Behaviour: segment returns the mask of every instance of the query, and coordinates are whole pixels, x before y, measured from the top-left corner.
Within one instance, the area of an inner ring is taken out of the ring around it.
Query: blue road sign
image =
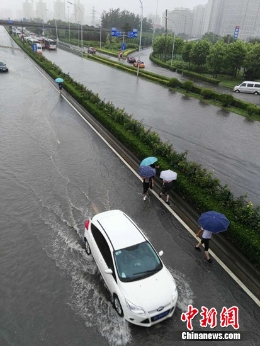
[[[117,30],[116,36],[118,37],[122,37],[122,32],[118,31]]]
[[[111,36],[117,36],[117,29],[115,28],[111,28]]]
[[[35,43],[36,44],[32,44],[32,48],[33,52],[37,52],[37,44]]]
[[[133,38],[136,38],[138,35],[138,30],[137,29],[133,29]]]
[[[126,48],[126,43],[124,41],[121,46],[121,50],[125,50]]]
[[[133,33],[134,32],[130,31],[128,33],[128,38],[133,38],[134,36],[133,37]]]

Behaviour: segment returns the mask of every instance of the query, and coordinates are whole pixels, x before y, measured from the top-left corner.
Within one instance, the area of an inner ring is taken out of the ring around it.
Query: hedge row
[[[83,85],[74,80],[67,74],[63,73],[59,67],[49,61],[43,56],[39,56],[32,52],[30,47],[22,44],[19,40],[15,41],[54,79],[58,76],[64,79],[64,89],[68,91],[74,98],[115,136],[119,140],[141,160],[145,157],[150,156],[157,156],[162,169],[174,169],[178,174],[178,178],[177,193],[200,212],[211,210],[215,210],[225,214],[231,222],[228,231],[222,234],[247,257],[254,265],[260,265],[260,207],[255,207],[242,196],[236,199],[226,185],[222,186],[218,180],[212,176],[212,172],[208,172],[198,164],[187,160],[187,153],[180,154],[173,150],[172,145],[166,144],[161,141],[157,133],[145,129],[142,124],[134,119],[123,110],[114,106],[111,102],[106,102],[100,99],[98,95],[89,90]]]

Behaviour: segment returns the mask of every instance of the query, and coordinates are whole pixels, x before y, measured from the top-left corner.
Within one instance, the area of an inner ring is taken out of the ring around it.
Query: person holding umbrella
[[[155,168],[153,168],[150,166],[140,166],[138,170],[138,173],[141,177],[143,181],[143,190],[142,197],[143,195],[143,200],[145,200],[147,199],[147,195],[148,189],[153,187],[154,185],[154,177],[156,173]]]
[[[177,173],[171,170],[163,170],[165,171],[161,171],[160,176],[161,179],[163,179],[163,184],[160,194],[159,192],[159,197],[162,198],[162,195],[166,195],[166,202],[169,206],[170,205],[169,198],[170,198],[169,191],[174,188],[174,181],[176,181],[177,177]]]
[[[55,81],[56,83],[57,81],[60,93],[60,95],[63,87],[63,81],[65,81],[61,78],[56,78]]]
[[[203,243],[204,244],[205,250],[205,255],[208,263],[212,263],[212,261],[209,254],[209,242],[211,238],[213,233],[219,233],[227,230],[228,227],[230,222],[229,221],[224,214],[219,213],[214,211],[210,211],[208,212],[202,213],[198,221],[201,227],[199,231],[197,232],[196,237],[199,237],[202,233],[202,237],[201,239],[195,247],[196,250],[201,251],[200,247]]]

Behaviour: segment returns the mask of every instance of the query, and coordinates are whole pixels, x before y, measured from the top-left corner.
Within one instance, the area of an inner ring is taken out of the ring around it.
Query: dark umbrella
[[[140,168],[139,166],[138,173],[139,175],[144,178],[150,178],[156,175],[156,170],[153,168],[149,166],[141,166]]]
[[[228,227],[230,222],[226,217],[225,215],[214,211],[207,211],[209,212],[202,213],[198,220],[199,223],[201,227],[205,230],[207,230],[213,233],[217,233],[221,232],[226,231]]]

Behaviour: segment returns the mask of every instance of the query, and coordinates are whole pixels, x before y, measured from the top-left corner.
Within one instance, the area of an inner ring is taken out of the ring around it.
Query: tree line
[[[246,42],[239,40],[227,40],[227,38],[221,38],[212,43],[208,38],[208,34],[200,40],[196,41],[185,41],[181,38],[177,36],[166,34],[156,36],[153,46],[153,54],[160,59],[164,61],[168,60],[169,56],[173,55],[173,59],[179,59],[179,61],[174,60],[175,63],[180,65],[181,61],[188,64],[188,68],[197,72],[211,73],[214,79],[220,74],[225,74],[235,78],[242,68],[246,79],[252,80],[260,78],[260,43],[256,40],[250,42]]]

